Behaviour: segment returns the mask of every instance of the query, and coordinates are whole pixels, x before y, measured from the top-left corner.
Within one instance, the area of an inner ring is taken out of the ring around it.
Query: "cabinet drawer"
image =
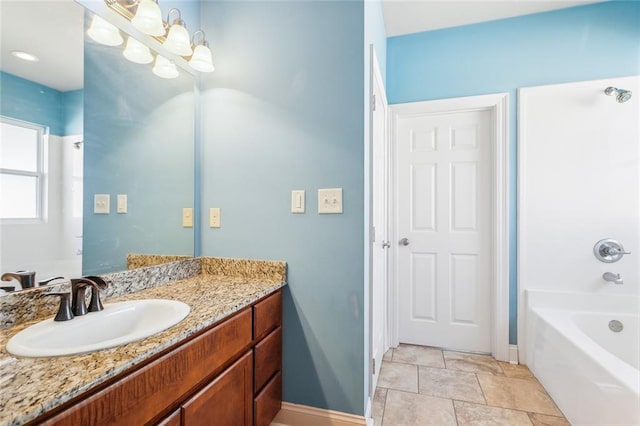
[[[181,409],[177,409],[171,414],[156,424],[156,426],[180,426],[182,425],[181,418]]]
[[[113,425],[117,424],[140,425],[145,424],[158,416],[168,407],[184,396],[197,385],[250,345],[251,341],[251,310],[247,309],[156,360],[131,373],[122,379],[81,401],[42,424],[49,425]]]
[[[270,331],[280,325],[281,325],[282,309],[282,291],[277,291],[277,292],[253,306],[253,338],[257,340],[262,338]]]
[[[254,392],[257,392],[264,386],[274,373],[281,370],[282,348],[282,327],[279,327],[261,341],[255,347],[255,352],[254,361],[255,365],[254,384]]]
[[[220,375],[183,405],[183,412],[184,426],[203,426],[218,425],[251,426],[252,418],[252,353],[250,350],[239,360]]]
[[[276,376],[274,376],[260,393],[254,400],[254,426],[269,426],[273,419],[281,409],[282,389],[282,377],[279,371]]]

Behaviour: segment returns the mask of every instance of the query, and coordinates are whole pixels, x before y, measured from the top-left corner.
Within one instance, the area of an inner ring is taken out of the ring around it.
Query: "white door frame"
[[[373,256],[374,244],[380,242],[374,242],[373,221],[373,197],[375,197],[373,183],[373,174],[374,142],[373,138],[374,118],[374,104],[376,101],[374,97],[374,85],[376,84],[382,88],[382,99],[377,102],[378,106],[382,106],[387,108],[387,102],[384,83],[380,72],[379,63],[373,43],[369,46],[370,52],[370,65],[369,94],[371,103],[368,110],[369,118],[369,145],[370,149],[369,164],[369,191],[370,195],[368,208],[371,227],[369,243],[369,316],[368,320],[369,346],[369,354],[372,359],[373,355],[373,284],[374,280],[373,273],[374,269],[373,260]],[[386,316],[387,321],[383,322],[384,332],[384,349],[386,350],[389,346],[388,313],[388,291],[390,278],[389,271],[390,258],[388,255],[387,260],[387,269],[385,298],[384,304],[387,309]],[[387,168],[385,176],[388,192],[390,192],[389,183],[390,182],[389,149],[388,114],[385,117],[385,148],[387,152]],[[369,394],[372,402],[375,391],[373,384],[373,368],[369,364],[373,361],[370,359],[365,364],[369,366],[368,372],[369,376]],[[390,226],[389,213],[387,211],[387,234],[386,238],[388,238]],[[375,365],[376,370],[380,371],[381,365]],[[390,202],[387,207],[390,209]]]
[[[491,271],[491,349],[493,357],[501,361],[509,361],[509,164],[508,93],[486,95],[389,105],[389,135],[391,140],[390,177],[390,223],[395,225],[390,227],[391,251],[389,265],[389,335],[391,346],[397,347],[399,343],[399,299],[398,272],[396,267],[397,257],[397,231],[396,226],[397,214],[396,209],[397,197],[396,166],[397,150],[396,123],[400,117],[416,117],[422,115],[433,115],[456,112],[487,110],[492,112],[491,183],[492,190],[491,213],[492,217],[491,250],[493,257]]]

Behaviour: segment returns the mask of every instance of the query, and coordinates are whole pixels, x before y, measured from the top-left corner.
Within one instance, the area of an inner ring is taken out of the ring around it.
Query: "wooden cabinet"
[[[253,409],[260,409],[260,418],[270,422],[280,408],[281,396],[281,378],[282,330],[281,326],[282,304],[281,290],[278,291],[145,364],[130,371],[97,390],[77,398],[61,407],[34,420],[31,424],[46,425],[138,425],[153,424],[166,426],[229,425],[251,425],[258,418]],[[273,384],[277,376],[278,384]]]
[[[241,426],[251,426],[252,422],[253,402],[251,397],[252,377],[252,365],[253,357],[250,350],[239,360],[195,395],[182,406],[182,417],[184,425],[195,426],[209,426],[213,424]]]

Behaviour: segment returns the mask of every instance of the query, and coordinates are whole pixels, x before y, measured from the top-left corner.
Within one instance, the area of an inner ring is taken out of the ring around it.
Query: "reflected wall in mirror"
[[[1,11],[0,113],[2,124],[0,153],[0,273],[26,269],[37,271],[37,281],[54,275],[75,276],[110,272],[126,269],[126,253],[194,255],[193,228],[182,228],[182,207],[193,207],[194,183],[194,80],[185,73],[171,82],[151,74],[150,68],[129,62],[122,56],[122,48],[107,48],[85,40],[85,9],[72,0],[32,2],[2,0],[0,4]],[[102,216],[94,213],[94,194],[110,194],[110,213]],[[40,57],[38,62],[23,61],[10,53],[15,50],[24,51]],[[127,194],[127,213],[116,213],[117,194]],[[31,141],[29,134],[42,135],[40,143]],[[33,144],[38,148],[29,152],[28,145]]]

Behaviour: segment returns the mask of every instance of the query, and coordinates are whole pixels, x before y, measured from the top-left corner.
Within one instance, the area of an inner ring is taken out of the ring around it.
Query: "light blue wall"
[[[389,38],[387,46],[387,90],[390,103],[399,103],[504,92],[510,93],[510,129],[511,171],[510,290],[511,298],[510,319],[510,343],[516,343],[516,296],[517,292],[516,269],[516,131],[516,89],[520,87],[625,76],[640,74],[640,2],[615,1],[460,27]]]
[[[48,127],[50,134],[61,136],[82,133],[82,90],[62,92],[20,77],[0,71],[0,115]]]
[[[126,269],[126,253],[183,254],[192,255],[194,250],[193,228],[182,228],[182,207],[192,207],[194,203],[193,180],[194,97],[192,77],[183,73],[174,80],[161,79],[150,72],[152,65],[135,64],[124,59],[121,49],[104,46],[85,40],[84,183],[83,250],[83,274],[95,274]],[[95,193],[111,195],[111,213],[107,215],[92,214]],[[128,214],[116,214],[116,194],[128,194]]]
[[[64,135],[73,135],[82,134],[83,132],[84,90],[76,90],[72,91],[62,92],[62,118],[64,126]]]
[[[217,72],[203,77],[201,82],[202,144],[201,156],[202,255],[285,260],[288,264],[288,285],[284,291],[283,397],[285,401],[363,415],[364,363],[364,155],[363,107],[364,87],[364,19],[363,2],[280,2],[245,1],[241,2],[202,2],[202,25],[211,43]],[[317,210],[317,189],[343,187],[344,215],[318,215]],[[290,214],[290,192],[302,189],[306,191],[306,214]],[[221,207],[221,229],[209,228],[206,218],[209,207]]]

